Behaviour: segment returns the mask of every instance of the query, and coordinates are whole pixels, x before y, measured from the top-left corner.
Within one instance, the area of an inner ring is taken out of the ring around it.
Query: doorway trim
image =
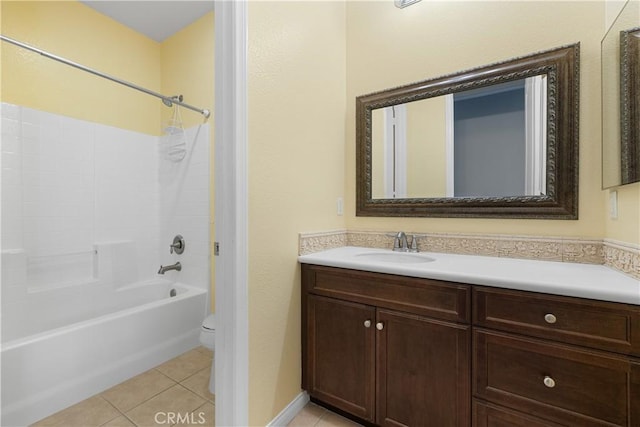
[[[221,249],[215,259],[215,280],[216,296],[215,300],[216,324],[214,371],[216,398],[216,424],[228,426],[249,426],[248,338],[249,334],[248,315],[248,174],[247,157],[248,135],[247,128],[247,2],[243,0],[235,1],[215,0],[215,137],[214,182],[215,192],[214,217],[215,239]]]

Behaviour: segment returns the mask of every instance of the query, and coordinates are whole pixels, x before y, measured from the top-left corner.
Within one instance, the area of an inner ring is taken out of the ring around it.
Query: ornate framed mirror
[[[620,39],[621,61],[620,65],[621,81],[620,87],[621,129],[621,184],[627,184],[640,181],[640,107],[639,103],[640,95],[640,27],[620,32]]]
[[[610,188],[640,181],[640,90],[640,3],[636,1],[627,1],[601,41],[602,95],[602,189]]]
[[[356,97],[356,215],[361,216],[546,218],[551,219],[578,219],[579,43],[457,73]]]

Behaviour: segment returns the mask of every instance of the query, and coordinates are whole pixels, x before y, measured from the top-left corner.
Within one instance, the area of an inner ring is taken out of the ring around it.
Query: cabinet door
[[[375,308],[368,306],[309,294],[308,300],[307,365],[307,375],[308,391],[311,396],[368,421],[374,421],[375,347]]]
[[[393,311],[378,310],[376,326],[377,356],[377,423],[383,426],[469,426],[470,422],[470,343],[469,327]]]
[[[640,363],[631,363],[631,379],[630,402],[630,407],[631,411],[630,418],[630,426],[640,426]]]

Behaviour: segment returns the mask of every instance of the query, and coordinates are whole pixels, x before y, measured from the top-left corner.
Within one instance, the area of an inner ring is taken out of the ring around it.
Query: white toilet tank
[[[211,314],[205,318],[202,324],[200,336],[200,341],[203,346],[211,350],[214,350],[215,342],[215,314]]]

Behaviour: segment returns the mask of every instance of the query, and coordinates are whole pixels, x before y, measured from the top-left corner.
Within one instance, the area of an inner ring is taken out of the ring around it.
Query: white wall
[[[155,277],[161,263],[169,264],[179,260],[184,264],[182,272],[168,272],[167,277],[205,289],[209,289],[209,126],[202,126],[196,138],[196,127],[186,133],[186,157],[180,162],[169,162],[164,153],[166,137],[157,137],[14,105],[3,103],[1,108],[2,128],[1,150],[2,154],[2,233],[0,245],[2,252],[2,297],[3,319],[12,311],[23,311],[30,292],[53,290],[76,285],[109,283],[116,287]],[[187,241],[187,249],[183,255],[169,255],[169,246],[175,234],[182,234]]]
[[[183,268],[181,272],[169,271],[166,276],[179,278],[180,281],[208,290],[210,281],[210,260],[209,229],[210,219],[209,162],[210,157],[209,136],[210,128],[208,124],[190,128],[185,131],[186,152],[182,161],[173,161],[171,155],[172,139],[168,136],[159,137],[159,187],[160,203],[159,260],[163,265],[172,264],[179,260]],[[177,233],[182,235],[186,244],[184,254],[170,254],[169,247]]]

